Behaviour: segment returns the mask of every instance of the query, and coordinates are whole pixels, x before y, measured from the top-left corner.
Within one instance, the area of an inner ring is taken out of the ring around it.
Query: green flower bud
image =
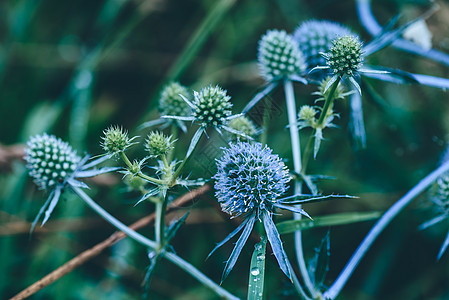
[[[187,116],[191,115],[191,109],[188,105],[180,96],[181,95],[188,99],[190,98],[190,94],[187,88],[181,85],[177,82],[172,82],[165,86],[161,94],[159,102],[159,110],[161,115]]]
[[[131,139],[129,139],[127,131],[120,127],[116,126],[115,127],[111,126],[103,132],[104,136],[102,137],[103,141],[101,144],[102,148],[109,154],[114,154],[118,152],[123,151],[127,148],[132,145]]]
[[[315,118],[317,111],[312,107],[307,105],[303,105],[300,109],[298,116],[300,120],[302,120],[310,122],[311,124],[315,122]]]
[[[293,37],[299,45],[300,49],[304,55],[309,68],[326,65],[326,61],[324,57],[322,57],[320,53],[327,53],[332,46],[332,41],[339,37],[347,35],[355,35],[350,29],[340,24],[334,22],[322,20],[310,20],[300,23],[300,24],[295,31]]]
[[[325,100],[329,95],[331,89],[328,88],[325,92],[325,88],[331,78],[332,77],[328,77],[321,81],[318,91],[317,90],[316,95],[323,97],[317,100]],[[343,100],[347,95],[351,94],[346,92],[345,91],[343,85],[339,83],[333,95],[334,99],[338,99]]]
[[[259,42],[258,53],[258,57],[259,67],[263,77],[268,81],[279,79],[299,74],[305,71],[307,67],[302,53],[299,49],[297,42],[288,34],[284,31],[274,30],[269,30],[261,39]]]
[[[446,173],[442,175],[435,181],[430,190],[432,198],[436,201],[433,201],[438,204],[443,211],[448,212],[449,212],[449,173]]]
[[[362,49],[362,44],[356,36],[347,35],[342,37],[338,38],[333,41],[333,45],[328,53],[326,53],[326,58],[328,66],[332,69],[335,74],[353,76],[354,73],[358,71],[362,65],[363,60]]]
[[[145,147],[146,151],[148,151],[151,157],[159,157],[165,155],[169,153],[169,151],[173,149],[173,142],[170,137],[165,136],[163,133],[157,132],[151,132],[148,136],[145,142]]]
[[[228,125],[229,127],[246,135],[250,137],[254,137],[256,135],[257,131],[256,127],[252,121],[248,118],[244,116],[240,116],[231,120]],[[239,135],[233,134],[232,133],[232,138],[236,140],[238,138],[243,140],[247,139]]]
[[[25,151],[26,156],[25,157],[30,176],[34,178],[34,182],[42,189],[50,190],[58,184],[62,184],[67,179],[71,176],[76,169],[81,159],[72,148],[69,144],[54,136],[44,133],[44,134],[31,137],[27,144]]]
[[[204,88],[199,92],[194,92],[194,102],[193,104],[195,107],[193,115],[196,121],[200,123],[204,127],[219,127],[227,122],[226,118],[230,116],[232,112],[231,111],[232,105],[230,101],[231,96],[228,96],[226,90],[221,89],[219,86],[209,86]]]
[[[146,182],[146,181],[141,178],[137,176],[127,175],[125,178],[125,182],[126,184],[129,188],[131,190],[139,191],[145,186]]]

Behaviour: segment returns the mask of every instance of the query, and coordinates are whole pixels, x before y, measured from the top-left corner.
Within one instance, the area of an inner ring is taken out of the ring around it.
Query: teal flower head
[[[362,48],[362,44],[358,38],[350,35],[345,35],[334,40],[333,44],[328,53],[323,54],[327,64],[332,70],[334,74],[353,76],[362,66],[363,61]]]
[[[340,24],[334,22],[323,20],[310,20],[301,23],[296,29],[293,35],[294,40],[298,43],[299,47],[305,58],[308,67],[311,68],[326,64],[326,59],[319,53],[327,53],[332,46],[332,41],[337,38],[348,35],[356,36],[350,29]]]
[[[287,190],[290,176],[287,168],[278,155],[272,153],[271,149],[259,143],[237,142],[224,149],[223,156],[217,160],[218,171],[214,177],[215,181],[215,194],[223,211],[229,214],[232,218],[240,216],[244,219],[240,226],[215,248],[209,255],[242,230],[243,231],[226,265],[223,275],[223,280],[229,273],[233,267],[256,222],[259,221],[263,223],[267,236],[280,267],[287,277],[291,278],[286,255],[278,232],[272,218],[276,208],[294,211],[309,217],[304,210],[286,205],[291,197],[281,198]]]
[[[203,132],[208,128],[213,128],[222,135],[222,130],[225,130],[233,134],[237,134],[250,139],[252,138],[243,133],[235,130],[229,126],[229,122],[233,119],[240,117],[243,114],[232,115],[232,104],[230,101],[231,97],[227,93],[227,91],[218,86],[209,85],[203,88],[198,92],[194,90],[194,98],[192,102],[189,99],[182,97],[189,106],[191,110],[191,116],[186,117],[184,116],[167,115],[162,117],[164,118],[185,121],[190,121],[199,124],[200,128],[198,132]]]
[[[42,225],[48,220],[62,193],[65,188],[69,188],[73,186],[87,188],[86,184],[77,179],[91,177],[104,173],[116,170],[118,168],[105,168],[97,169],[93,167],[105,160],[106,156],[88,163],[89,156],[81,158],[69,144],[54,136],[54,135],[43,134],[34,136],[30,138],[25,149],[25,158],[29,175],[34,179],[34,181],[39,188],[49,193],[49,197],[39,212],[32,225],[31,231],[33,230],[41,215],[45,212],[45,216]]]
[[[77,169],[81,159],[68,143],[64,142],[52,135],[47,135],[45,132],[44,134],[31,137],[27,144],[25,151],[25,159],[27,163],[27,168],[29,171],[29,175],[34,178],[34,181],[39,188],[48,191],[50,191],[59,185],[63,185],[67,180],[71,178],[73,174]]]
[[[179,82],[173,81],[164,86],[160,95],[158,109],[161,116],[170,115],[180,116],[187,117],[191,115],[191,109],[187,103],[182,98],[191,99],[191,93],[188,88],[180,84]],[[146,122],[139,126],[141,129],[145,128],[149,128],[155,126],[160,126],[160,129],[164,129],[170,126],[175,126],[180,128],[183,132],[187,132],[187,128],[183,121],[175,119],[169,119],[162,118],[154,120]]]
[[[266,34],[262,36],[259,42],[258,53],[258,60],[260,71],[263,77],[269,82],[287,78],[296,78],[305,71],[307,66],[303,55],[297,43],[292,36],[288,34],[283,30],[268,30]]]

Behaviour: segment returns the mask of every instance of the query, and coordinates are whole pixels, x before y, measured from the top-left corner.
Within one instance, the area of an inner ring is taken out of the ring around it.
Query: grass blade
[[[259,300],[263,299],[264,279],[265,268],[266,248],[266,243],[267,241],[265,237],[261,237],[261,241],[256,245],[252,255],[250,267],[248,289],[248,300]]]
[[[309,228],[332,226],[339,225],[343,225],[365,221],[373,220],[379,218],[382,213],[377,211],[371,212],[361,212],[343,213],[330,215],[328,216],[314,217],[313,221],[308,219],[292,220],[281,222],[276,225],[278,230],[280,234],[285,234],[292,233],[298,230],[311,229]]]

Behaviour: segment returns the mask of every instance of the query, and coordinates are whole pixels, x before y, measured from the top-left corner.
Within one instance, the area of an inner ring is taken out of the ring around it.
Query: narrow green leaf
[[[323,239],[319,248],[314,251],[316,251],[315,262],[315,271],[313,275],[315,286],[318,290],[321,288],[324,282],[327,273],[329,269],[330,247],[330,235],[328,230],[326,235]]]
[[[28,141],[29,137],[33,135],[42,133],[50,130],[57,120],[62,112],[63,106],[58,103],[52,104],[48,102],[44,102],[35,106],[27,116],[25,123],[22,130],[20,139],[23,141]]]
[[[166,230],[166,237],[165,235],[166,243],[168,244],[182,225],[184,224],[186,219],[190,212],[189,210],[184,216],[170,224],[170,225]]]
[[[223,282],[226,277],[227,277],[234,266],[238,258],[238,257],[242,250],[251,233],[255,223],[256,219],[254,216],[249,216],[249,220],[246,224],[241,236],[239,238],[236,243],[234,248],[228,260],[227,260],[225,268],[222,277],[221,283]]]
[[[382,213],[377,211],[372,212],[363,212],[343,213],[326,216],[314,217],[313,221],[308,219],[292,220],[281,222],[277,224],[277,228],[280,234],[285,234],[292,233],[298,230],[310,229],[310,228],[330,226],[341,225],[349,224],[359,222],[372,220],[376,219],[380,217]]]
[[[262,218],[265,230],[274,255],[275,255],[276,259],[278,262],[280,268],[287,277],[292,281],[292,276],[290,272],[289,266],[290,264],[284,249],[281,242],[280,235],[274,223],[270,214],[266,212],[262,214]]]
[[[256,245],[252,255],[250,267],[248,289],[248,300],[262,300],[263,298],[264,281],[266,250],[266,243],[267,241],[265,237],[261,237],[261,241]]]
[[[172,80],[176,80],[184,70],[193,60],[208,38],[221,23],[223,19],[235,3],[235,0],[222,0],[217,2],[214,8],[210,10],[205,18],[190,38],[188,42],[169,71],[167,77]]]

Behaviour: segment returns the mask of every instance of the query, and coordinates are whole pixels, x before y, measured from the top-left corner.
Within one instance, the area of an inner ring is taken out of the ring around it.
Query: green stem
[[[325,100],[325,102],[319,118],[316,125],[316,128],[322,128],[325,122],[327,115],[332,108],[334,100],[335,100],[334,96],[338,86],[341,80],[341,77],[338,78],[333,84],[330,89],[328,96]],[[303,157],[302,168],[300,172],[301,174],[305,175],[308,164],[312,155],[311,155],[314,144],[313,141],[315,134],[315,130],[314,133],[310,136],[308,141],[304,152],[305,154]]]
[[[297,125],[296,104],[294,95],[293,84],[291,80],[284,80],[284,88],[287,108],[289,127],[291,140],[293,159],[294,167],[294,171],[299,174],[301,171],[301,157],[299,131]],[[295,246],[298,265],[306,287],[306,288],[314,298],[317,294],[307,269],[304,257],[302,242],[302,234],[300,230],[295,232]],[[300,194],[302,189],[300,181],[296,181],[294,192],[296,194]],[[294,284],[296,289],[302,294],[304,294],[304,292],[299,284]],[[294,214],[294,219],[301,219],[301,214]]]
[[[163,249],[165,246],[165,215],[167,204],[166,192],[161,192],[161,194],[159,200],[156,204],[156,210],[155,231],[156,241],[158,244],[160,249]]]
[[[270,117],[271,106],[272,108],[272,103],[271,101],[267,101],[266,103],[266,107],[264,108],[263,125],[264,130],[261,135],[260,142],[264,145],[267,143],[268,131],[271,115]]]
[[[312,132],[312,134],[309,138],[305,148],[304,153],[302,164],[301,174],[305,174],[307,169],[310,158],[312,155],[313,145],[314,135]]]
[[[90,207],[103,218],[115,227],[125,233],[129,237],[133,239],[139,243],[152,249],[157,251],[157,243],[143,236],[122,223],[111,215],[100,206],[82,190],[79,187],[71,186],[72,190]],[[234,300],[239,299],[222,288],[217,284],[211,280],[192,265],[173,253],[167,252],[163,254],[165,258],[184,270],[199,281],[199,282],[208,287],[218,295],[226,299],[230,299]]]
[[[317,127],[321,127],[324,123],[326,119],[327,115],[329,111],[332,106],[334,99],[334,95],[341,80],[341,76],[338,76],[337,80],[333,83],[330,89],[328,96],[325,101],[320,117],[317,123]]]
[[[142,173],[142,172],[137,173],[139,174],[135,174],[141,178],[157,185],[161,185],[165,184],[165,181],[164,181],[154,178]],[[132,168],[133,166],[129,159],[126,155],[124,151],[120,151],[119,153],[122,160],[124,161],[128,168]]]
[[[162,250],[164,241],[163,242],[164,236],[164,228],[165,222],[163,212],[164,201],[163,198],[159,198],[159,202],[156,202],[155,219],[155,240],[159,247],[160,250],[161,248]]]
[[[190,159],[192,156],[201,138],[201,136],[193,142],[195,143],[189,146],[189,150],[190,148],[194,149],[189,153],[191,154],[187,155],[180,165],[173,174],[171,179],[171,183],[169,184],[173,185],[177,182],[176,181],[180,174],[183,168]]]

